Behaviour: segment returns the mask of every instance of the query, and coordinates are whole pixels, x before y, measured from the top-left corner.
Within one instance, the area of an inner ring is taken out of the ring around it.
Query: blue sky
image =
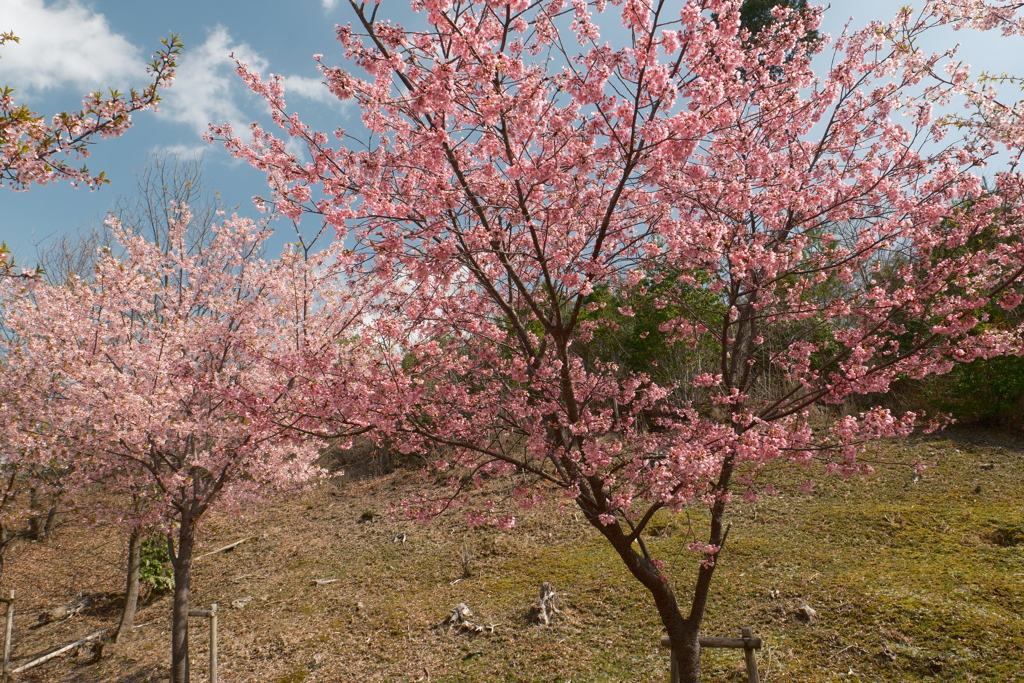
[[[20,263],[31,264],[37,245],[62,234],[99,223],[118,195],[134,191],[134,172],[150,154],[167,151],[203,155],[206,179],[228,206],[240,206],[239,213],[256,216],[249,198],[265,192],[264,176],[200,139],[208,122],[230,122],[243,129],[250,121],[267,119],[262,102],[247,92],[233,71],[230,52],[262,71],[285,75],[289,107],[300,112],[306,122],[323,130],[358,127],[358,112],[334,99],[322,85],[311,55],[322,52],[325,63],[341,63],[341,50],[333,35],[333,25],[354,20],[346,0],[292,0],[286,3],[261,0],[178,0],[171,2],[135,0],[0,0],[0,31],[14,30],[22,42],[0,48],[0,83],[16,87],[19,99],[45,115],[79,106],[82,94],[95,89],[145,84],[144,66],[162,38],[178,32],[187,47],[175,85],[166,93],[160,112],[136,115],[134,127],[120,138],[100,142],[88,163],[93,171],[105,170],[113,182],[95,193],[63,183],[22,193],[0,190],[0,238],[13,250]],[[977,70],[1024,74],[1024,40],[988,34],[948,31],[934,37],[928,48],[939,49],[961,42],[961,56]],[[835,0],[826,14],[824,32],[837,35],[851,16],[855,29],[874,19],[888,20],[901,3],[890,0]],[[381,17],[408,17],[408,0],[382,0]]]

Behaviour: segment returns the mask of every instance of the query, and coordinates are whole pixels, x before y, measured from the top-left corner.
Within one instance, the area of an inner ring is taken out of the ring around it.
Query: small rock
[[[454,630],[461,633],[479,634],[480,633],[494,633],[494,624],[486,625],[482,623],[474,623],[472,619],[474,615],[465,603],[459,603],[452,610],[450,615],[437,625],[437,627],[447,626],[449,630]]]
[[[248,596],[232,601],[231,604],[232,607],[238,609],[242,609],[253,599],[252,596]]]
[[[989,471],[994,470],[995,466],[995,463],[982,463],[979,465],[981,470]]]
[[[798,620],[808,623],[815,619],[817,614],[816,610],[809,606],[809,605],[801,601],[796,608],[790,612],[795,615]]]

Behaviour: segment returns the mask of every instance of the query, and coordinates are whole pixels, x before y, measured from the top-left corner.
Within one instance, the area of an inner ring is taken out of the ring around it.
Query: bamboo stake
[[[210,627],[210,683],[218,683],[218,626],[217,603],[211,604]],[[756,670],[756,662],[755,664],[755,672]],[[755,679],[754,683],[758,683]]]
[[[108,629],[105,628],[79,640],[65,646],[12,670],[11,673],[20,673],[29,669],[33,668],[88,642],[96,639],[105,635]]]
[[[2,668],[2,674],[6,680],[9,671],[11,648],[15,591],[11,589],[9,598],[3,600],[6,604],[6,622]]]
[[[251,537],[247,537],[240,540],[209,552],[205,553],[194,558],[193,562],[194,562],[205,557],[232,549],[244,542],[251,539]]]

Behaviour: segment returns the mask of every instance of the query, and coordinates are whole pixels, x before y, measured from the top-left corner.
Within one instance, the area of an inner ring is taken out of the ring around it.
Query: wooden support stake
[[[210,627],[210,679],[211,683],[217,683],[218,677],[218,626],[217,603],[211,604]],[[756,678],[756,661],[755,663],[755,676]],[[755,677],[754,683],[758,683]]]
[[[200,555],[194,558],[193,562],[208,556],[232,549],[244,542],[251,539],[251,537],[247,537],[240,540],[209,552]]]
[[[752,628],[743,626],[740,638],[704,636],[699,637],[700,648],[720,648],[743,649],[748,675],[748,683],[759,683],[759,677],[755,651],[762,648],[762,639],[752,636]],[[669,678],[669,683],[678,683],[678,671],[675,659],[671,658],[671,664]],[[671,642],[667,635],[661,637],[660,644],[664,647],[671,648]]]
[[[712,636],[700,636],[699,643],[702,648],[718,648],[747,649],[760,650],[763,644],[761,639],[757,637],[741,638],[720,637]],[[661,636],[661,645],[664,647],[670,647],[670,641],[668,636]]]
[[[208,611],[199,609],[189,610],[189,616],[207,618],[209,621],[210,632],[209,661],[209,677],[210,683],[217,683],[218,679],[218,627],[217,604],[213,603]]]
[[[6,603],[6,621],[2,668],[2,675],[6,681],[10,667],[11,644],[13,625],[14,601],[15,591],[11,589],[9,598],[4,599],[0,599]]]
[[[749,683],[759,683],[759,675],[754,646],[752,644],[744,648],[744,653]],[[750,627],[742,627],[741,632],[744,641],[753,641],[752,630]],[[758,639],[758,650],[760,646],[760,639]]]
[[[93,640],[95,640],[103,636],[107,633],[108,629],[105,628],[79,640],[69,644],[12,670],[11,673],[20,673],[27,670],[44,663],[73,649]]]

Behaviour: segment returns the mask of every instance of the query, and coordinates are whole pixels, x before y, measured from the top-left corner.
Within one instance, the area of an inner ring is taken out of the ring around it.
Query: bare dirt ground
[[[220,614],[220,680],[224,683],[354,681],[664,681],[668,656],[657,644],[662,628],[649,598],[597,535],[571,510],[556,514],[555,503],[522,513],[513,532],[467,528],[457,512],[425,525],[388,516],[389,507],[425,487],[419,472],[400,470],[355,481],[336,479],[295,497],[235,513],[212,513],[201,527],[198,555],[247,537],[236,549],[199,559],[194,568],[193,609],[217,603]],[[734,507],[730,546],[720,568],[705,633],[737,635],[741,625],[752,625],[768,644],[760,655],[764,681],[1024,681],[1024,666],[1016,679],[1013,659],[1024,645],[1024,606],[1019,577],[1024,575],[1024,447],[1019,439],[980,430],[885,445],[875,454],[881,461],[929,456],[941,463],[912,484],[905,468],[883,469],[870,480],[832,483],[807,496],[787,493],[785,474],[778,480],[781,496]],[[121,605],[126,535],[114,527],[91,527],[68,519],[46,543],[24,543],[11,550],[2,589],[16,591],[13,667],[100,629],[116,627]],[[22,681],[76,683],[165,681],[169,656],[170,598],[161,597],[142,606],[133,632],[123,643],[105,648],[101,660],[87,647],[14,677]],[[681,549],[702,526],[700,507],[658,520],[654,553],[667,559],[685,593],[692,556]],[[550,629],[532,624],[531,610],[543,581],[551,581],[561,595],[561,610]],[[708,653],[705,669],[709,681],[744,680],[741,656],[731,650]],[[206,620],[194,619],[190,632],[194,681],[206,681],[207,635]],[[458,602],[467,604],[484,633],[460,633],[440,625]],[[43,625],[38,614],[78,597],[91,598],[80,615]],[[808,622],[794,610],[798,603],[810,604],[818,614]]]
[[[508,656],[512,669],[520,659],[558,659],[544,643],[583,634],[585,624],[601,615],[600,593],[566,599],[556,629],[532,627],[528,613],[546,576],[530,559],[582,540],[597,541],[592,531],[546,509],[522,515],[514,534],[468,529],[456,514],[427,525],[388,517],[389,506],[423,485],[420,473],[399,471],[374,480],[321,486],[294,499],[267,505],[240,515],[212,515],[202,527],[199,555],[242,538],[251,539],[231,550],[198,560],[194,568],[193,609],[218,603],[221,681],[439,680],[457,664]],[[12,552],[5,586],[17,591],[14,668],[50,650],[117,623],[121,606],[126,537],[114,528],[65,523],[49,542],[20,545]],[[170,619],[170,597],[162,597],[140,609],[133,634],[121,644],[106,647],[99,663],[90,647],[21,674],[25,681],[165,681]],[[467,603],[486,631],[479,635],[460,634],[438,625],[459,602]],[[205,680],[208,636],[204,619],[191,620],[193,680]],[[80,615],[65,620],[38,626],[37,614],[82,595],[92,598]],[[556,680],[557,661],[520,680],[546,670]],[[464,557],[471,573],[464,577]],[[316,579],[336,579],[316,586]],[[509,576],[508,562],[517,566]],[[503,653],[513,643],[516,651]]]

